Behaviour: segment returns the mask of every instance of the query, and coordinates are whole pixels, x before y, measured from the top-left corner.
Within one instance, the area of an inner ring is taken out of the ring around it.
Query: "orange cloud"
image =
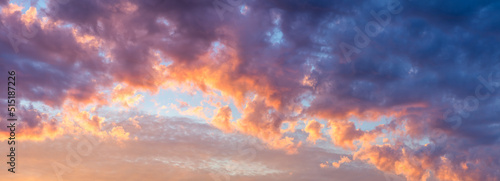
[[[354,145],[354,141],[360,140],[364,133],[362,130],[356,128],[353,122],[350,122],[346,120],[330,120],[328,123],[331,128],[330,133],[330,135],[334,144],[343,148],[348,149],[355,150],[356,146]]]
[[[329,164],[327,160],[326,163],[320,163],[320,167],[323,168],[327,168]]]
[[[321,140],[325,140],[322,136],[321,130],[324,126],[318,122],[314,120],[310,120],[312,121],[309,121],[304,129],[305,132],[309,134],[307,140],[311,142],[316,143],[316,140],[320,139]]]
[[[357,140],[363,146],[367,146],[371,145],[374,140],[378,137],[385,134],[381,131],[390,127],[390,125],[378,125],[375,129],[368,131],[364,131],[356,128],[355,123],[345,120],[329,120],[328,124],[330,128],[331,126],[330,132],[330,136],[334,144],[341,147],[345,149],[356,150],[358,149],[355,143]]]
[[[6,15],[10,15],[16,12],[20,12],[23,8],[23,7],[16,4],[10,3],[9,5],[5,6],[2,7],[2,13]]]
[[[404,148],[392,147],[389,145],[384,145],[382,146],[372,146],[361,150],[354,154],[354,158],[365,161],[374,165],[380,170],[389,172],[393,172],[397,174],[405,174],[410,181],[424,180],[425,181],[428,177],[426,169],[422,168],[421,162],[420,164],[417,159],[409,159],[413,156],[407,153]]]
[[[206,120],[210,119],[206,116],[204,110],[207,109],[201,106],[189,107],[190,106],[186,103],[181,101],[180,104],[180,106],[178,106],[174,104],[170,104],[170,108],[174,109],[175,110],[180,114],[182,115],[186,115],[195,116]],[[186,110],[181,110],[184,108]]]
[[[224,106],[219,109],[215,117],[213,118],[211,123],[216,127],[225,132],[232,132],[233,130],[233,128],[230,121],[232,120],[231,110],[228,106]]]
[[[124,127],[118,126],[117,127],[113,127],[111,131],[109,133],[110,136],[114,138],[118,141],[120,142],[121,141],[128,140],[129,138],[129,134],[131,134],[127,132],[122,128]]]
[[[333,162],[332,165],[333,167],[338,168],[339,168],[341,164],[346,163],[352,162],[351,161],[348,157],[344,156],[337,162]]]
[[[484,161],[479,161],[479,158],[475,158],[466,162],[457,163],[451,160],[445,155],[440,156],[436,155],[435,150],[431,149],[427,146],[423,147],[419,150],[415,150],[401,145],[392,145],[386,144],[384,145],[379,145],[371,146],[361,149],[354,154],[353,158],[359,160],[365,161],[374,165],[380,170],[406,176],[409,181],[424,181],[430,178],[430,171],[432,171],[433,175],[440,180],[462,180],[466,181],[485,180],[498,180],[498,178],[494,178],[494,175],[487,175],[481,174],[482,170],[478,169],[470,169],[469,167],[473,165],[477,165]],[[460,160],[462,158],[454,158]],[[476,162],[472,160],[478,160]]]
[[[112,101],[120,104],[125,107],[133,107],[141,101],[142,101],[144,96],[140,94],[136,94],[136,90],[133,88],[129,86],[125,86],[125,87],[120,84],[118,84],[118,85],[114,87],[112,94]]]
[[[302,145],[302,142],[294,143],[294,138],[290,137],[285,137],[283,138],[274,138],[267,140],[265,140],[268,146],[272,149],[274,149],[285,150],[287,154],[295,154],[299,151],[296,150]]]
[[[279,115],[275,113],[273,115],[273,108],[266,106],[265,100],[259,97],[255,97],[252,101],[248,103],[243,111],[243,115],[242,118],[237,120],[236,124],[236,128],[243,133],[258,137],[266,142],[270,148],[277,149],[281,149],[285,150],[290,154],[296,153],[297,149],[301,144],[301,142],[295,143],[293,141],[294,139],[290,137],[283,137],[280,129],[282,120]]]
[[[26,13],[21,16],[21,22],[22,20],[25,24],[25,26],[29,27],[31,24],[38,20],[36,16],[37,16],[37,9],[34,7],[30,7],[26,12]]]

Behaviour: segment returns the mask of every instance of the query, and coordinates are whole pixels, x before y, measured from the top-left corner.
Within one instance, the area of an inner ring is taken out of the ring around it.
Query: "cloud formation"
[[[38,140],[55,139],[75,132],[92,134],[102,139],[112,139],[127,142],[135,139],[129,131],[145,127],[138,121],[129,129],[121,125],[113,125],[108,108],[114,106],[129,110],[134,109],[143,98],[174,87],[190,87],[206,96],[218,94],[234,103],[234,107],[218,106],[212,119],[204,114],[213,108],[198,106],[186,108],[176,107],[186,115],[196,115],[229,134],[241,134],[259,139],[264,142],[266,148],[283,153],[302,155],[301,151],[314,152],[330,146],[353,154],[353,162],[340,160],[347,165],[362,162],[372,164],[379,170],[403,175],[410,180],[423,180],[430,178],[445,180],[498,180],[500,164],[498,152],[500,133],[498,129],[498,89],[500,85],[500,37],[498,31],[500,3],[491,0],[442,2],[394,0],[385,0],[364,2],[319,0],[285,1],[246,0],[234,7],[228,4],[221,20],[212,1],[121,0],[105,1],[93,0],[45,1],[46,7],[23,7],[10,1],[0,0],[2,8],[0,16],[0,72],[16,70],[19,83],[16,92],[26,104],[19,107],[26,139]],[[352,54],[351,61],[347,62],[340,45],[344,43],[354,45],[363,37],[358,30],[366,31],[367,25],[379,22],[380,14],[393,5],[401,8],[401,12],[391,13],[390,18],[377,36],[369,36],[369,44]],[[315,142],[321,139],[327,140],[331,145],[304,146],[306,141]],[[283,131],[284,124],[295,125],[304,131]],[[300,125],[299,120],[323,120]],[[317,166],[331,158],[323,158],[312,165]],[[370,127],[359,126],[359,122],[378,125]],[[325,174],[323,169],[310,171]],[[0,93],[6,96],[6,89],[1,89]],[[5,129],[1,128],[0,133],[7,134]],[[0,106],[6,107],[4,98]]]

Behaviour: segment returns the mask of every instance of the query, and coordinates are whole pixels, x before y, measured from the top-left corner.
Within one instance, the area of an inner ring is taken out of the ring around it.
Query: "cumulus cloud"
[[[234,129],[233,128],[231,121],[232,117],[231,113],[232,113],[230,108],[227,106],[225,106],[220,108],[215,116],[212,120],[212,124],[216,127],[224,131],[225,132],[230,132]]]
[[[341,164],[352,162],[351,161],[348,157],[344,156],[337,162],[333,162],[332,165],[333,167],[338,168],[339,168]]]
[[[316,143],[316,140],[324,140],[323,136],[322,135],[321,130],[324,126],[320,123],[314,120],[310,120],[312,121],[309,121],[304,129],[305,132],[309,134],[307,138],[308,141]]]
[[[143,96],[140,94],[136,94],[136,91],[132,89],[134,88],[129,87],[125,87],[120,84],[119,84],[113,88],[112,99],[113,102],[116,102],[121,104],[125,107],[131,107],[136,105],[141,101],[142,101],[144,96]]]

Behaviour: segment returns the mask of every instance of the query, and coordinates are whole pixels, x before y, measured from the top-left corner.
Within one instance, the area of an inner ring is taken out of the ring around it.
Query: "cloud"
[[[115,127],[113,127],[110,132],[110,136],[115,137],[118,141],[127,140],[129,139],[129,135],[130,133],[124,131],[123,127],[119,126]]]
[[[314,120],[310,120],[312,121],[309,121],[304,129],[305,132],[309,134],[309,135],[307,138],[307,140],[311,142],[316,143],[316,140],[324,140],[323,136],[322,135],[321,130],[323,127],[324,126],[320,123]]]
[[[189,116],[194,116],[205,119],[208,119],[204,111],[207,109],[202,106],[191,106],[191,107],[186,103],[181,101],[178,107],[176,104],[170,104],[170,108],[171,108],[177,111],[179,114]]]
[[[498,174],[488,168],[484,168],[482,163],[478,160],[497,159],[485,150],[477,150],[485,155],[479,156],[470,154],[469,150],[456,150],[451,153],[449,147],[455,146],[452,144],[448,146],[428,145],[418,147],[414,149],[403,145],[386,145],[373,146],[361,150],[354,155],[354,159],[365,160],[375,165],[378,169],[405,175],[408,180],[425,180],[431,176],[431,173],[440,180],[497,180]],[[480,171],[479,168],[483,168],[487,170]]]
[[[189,87],[208,95],[217,92],[235,103],[236,109],[221,108],[213,121],[216,127],[229,130],[229,117],[242,113],[232,126],[236,132],[261,139],[270,148],[284,150],[288,153],[300,154],[302,141],[309,139],[293,131],[281,131],[284,124],[296,124],[298,120],[326,120],[330,138],[335,146],[357,153],[356,158],[374,165],[381,170],[405,175],[410,179],[433,177],[443,179],[496,180],[498,176],[498,153],[490,152],[498,147],[500,135],[498,128],[498,54],[498,2],[488,0],[432,3],[424,1],[400,1],[403,12],[391,15],[390,21],[379,35],[370,38],[370,43],[353,56],[351,63],[346,63],[339,44],[344,43],[355,44],[356,26],[363,30],[368,23],[378,21],[372,14],[387,9],[387,1],[354,2],[350,1],[245,1],[246,13],[226,12],[222,22],[215,11],[211,1],[164,1],[156,0],[134,1],[120,0],[103,2],[95,0],[60,2],[49,0],[46,8],[31,7],[23,13],[21,7],[2,1],[0,44],[0,73],[16,69],[18,82],[17,93],[22,99],[48,106],[61,115],[52,116],[37,108],[26,108],[24,122],[34,139],[55,138],[68,131],[87,132],[104,137],[129,138],[128,129],[109,125],[106,113],[84,110],[90,106],[101,107],[116,101],[128,109],[143,99],[138,93],[153,94],[170,87]],[[311,142],[322,138],[317,123],[309,122],[305,129]],[[376,122],[390,118],[390,122],[368,130],[355,126],[353,120],[361,122]],[[413,143],[428,142],[432,145],[448,143],[431,154],[419,157],[426,148]],[[209,108],[198,106],[182,110],[185,115],[195,115],[208,120],[204,113]],[[379,137],[390,138],[386,145],[376,145]],[[27,26],[38,32],[33,36],[26,35]],[[6,89],[1,89],[0,94],[6,95]],[[6,85],[5,79],[0,84]]]
[[[90,178],[97,180],[109,180],[109,173],[120,172],[112,179],[142,178],[129,170],[134,169],[138,172],[149,170],[152,180],[160,180],[164,178],[209,180],[215,178],[223,179],[228,177],[232,180],[238,181],[263,179],[286,180],[302,180],[310,178],[317,180],[328,180],[335,178],[347,180],[364,179],[370,178],[376,181],[384,181],[384,177],[375,169],[365,169],[323,170],[319,171],[315,169],[323,158],[334,157],[338,155],[319,148],[309,147],[293,155],[286,155],[279,151],[259,148],[264,143],[249,141],[255,138],[242,134],[226,134],[208,124],[185,118],[156,117],[156,115],[145,115],[135,112],[130,112],[125,115],[116,112],[109,119],[116,120],[115,132],[123,135],[125,129],[129,138],[136,137],[139,139],[126,139],[119,142],[109,139],[102,139],[98,136],[79,134],[68,137],[57,137],[53,140],[46,140],[39,142],[27,141],[23,142],[24,146],[19,148],[23,155],[24,171],[14,174],[4,175],[9,179],[25,180],[36,179],[56,180],[58,174],[65,180],[85,180]],[[129,129],[128,119],[119,120],[123,117],[136,117],[143,129]],[[50,166],[42,166],[54,163],[61,164],[69,169],[58,173]],[[73,165],[65,159],[70,156],[80,157],[81,161],[72,160]],[[33,176],[32,172],[40,175]],[[91,147],[87,148],[87,141]],[[90,153],[84,155],[79,153]]]
[[[329,127],[331,127],[330,132],[330,137],[331,137],[334,144],[343,148],[347,149],[356,150],[357,148],[355,144],[355,141],[364,141],[364,143],[368,143],[374,139],[375,139],[377,135],[375,135],[371,136],[370,133],[361,130],[356,128],[353,122],[338,120],[330,120],[329,123]]]
[[[255,136],[262,139],[267,142],[269,147],[276,149],[282,149],[286,150],[288,154],[297,153],[297,148],[301,146],[301,142],[293,142],[295,138],[285,136],[281,134],[280,129],[281,123],[287,119],[286,117],[278,112],[273,110],[273,108],[266,106],[265,99],[257,97],[255,97],[253,101],[247,104],[243,112],[244,116],[236,121],[236,127],[240,132],[251,135]]]
[[[211,123],[216,127],[220,129],[225,132],[232,132],[234,128],[233,127],[231,121],[232,117],[231,110],[232,109],[227,106],[225,106],[220,108],[214,118],[213,118]]]
[[[119,84],[113,88],[113,92],[111,96],[112,97],[112,101],[115,102],[119,103],[125,107],[132,107],[134,106],[143,100],[144,96],[140,94],[136,94],[136,90],[132,90],[134,89],[130,87],[125,87],[120,84]]]
[[[345,155],[344,157],[340,157],[342,158],[337,162],[333,162],[332,165],[333,167],[338,168],[339,168],[341,164],[348,163],[352,161],[347,157]]]

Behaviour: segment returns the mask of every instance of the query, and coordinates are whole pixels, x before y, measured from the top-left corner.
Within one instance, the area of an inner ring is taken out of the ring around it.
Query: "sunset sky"
[[[146,180],[199,181],[304,180],[339,181],[500,181],[500,0],[266,0],[0,0],[0,111],[0,177],[1,181],[125,181]],[[16,72],[16,114],[20,120],[16,123],[16,173],[8,172],[9,137],[7,103],[7,78],[12,70]]]

